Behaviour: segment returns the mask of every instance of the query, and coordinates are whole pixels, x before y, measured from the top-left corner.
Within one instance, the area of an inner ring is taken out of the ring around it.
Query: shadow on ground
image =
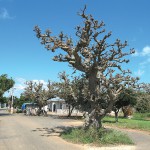
[[[55,119],[68,119],[81,120],[83,119],[83,116],[69,116],[71,117],[60,115],[49,115],[51,114],[47,115]]]
[[[5,112],[1,112],[0,110],[0,117],[4,116],[8,116],[12,115],[12,114]]]
[[[42,128],[37,128],[33,130],[30,131],[35,132],[39,132],[40,134],[40,136],[48,137],[51,136],[61,136],[62,133],[67,132],[74,128],[80,128],[78,127],[74,127],[66,126],[68,127],[64,126],[58,126],[54,128],[46,128],[48,127]]]

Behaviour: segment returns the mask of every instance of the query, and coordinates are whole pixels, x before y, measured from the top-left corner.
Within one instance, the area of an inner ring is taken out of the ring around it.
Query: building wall
[[[53,111],[55,111],[56,113],[57,109],[62,109],[62,110],[67,108],[67,107],[65,103],[61,101],[62,102],[58,101],[50,101],[52,102],[48,102],[48,107],[49,111],[55,112]]]

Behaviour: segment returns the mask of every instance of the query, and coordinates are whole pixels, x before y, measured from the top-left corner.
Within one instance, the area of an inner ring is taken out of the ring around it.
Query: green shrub
[[[67,131],[63,132],[61,136],[65,139],[71,141],[75,143],[80,143],[87,144],[91,143],[96,145],[100,145],[117,144],[133,144],[132,140],[125,134],[121,132],[109,129],[106,130],[106,129],[97,130],[92,128],[87,130],[85,130],[81,128],[77,128],[75,129],[71,129]]]
[[[133,118],[131,119],[140,120],[148,120],[146,119],[150,117],[150,113],[134,113]]]
[[[136,110],[140,113],[149,113],[150,111],[150,95],[145,93],[143,94],[142,94],[138,96],[138,100],[136,106]]]

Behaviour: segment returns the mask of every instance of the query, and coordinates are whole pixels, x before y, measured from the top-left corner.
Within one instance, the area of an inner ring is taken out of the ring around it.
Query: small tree
[[[139,84],[139,89],[137,93],[137,99],[136,110],[141,113],[143,113],[150,112],[150,83],[143,83]]]
[[[43,87],[43,84],[42,83],[38,83],[31,81],[27,81],[26,83],[27,87],[25,88],[25,92],[23,94],[24,96],[30,100],[31,100],[36,103],[38,104],[40,110],[44,105],[46,105],[47,104],[47,100],[55,96],[56,91],[54,89],[53,82],[52,84],[49,80],[47,86],[48,87]]]
[[[3,99],[3,94],[14,86],[15,82],[12,78],[8,78],[6,74],[2,74],[0,77],[0,102],[3,102],[4,98]]]
[[[81,86],[83,83],[83,78],[79,77],[80,76],[76,77],[78,76],[73,77],[70,79],[69,80],[69,75],[68,75],[64,72],[60,73],[59,72],[59,77],[61,80],[62,81],[56,84],[56,85],[58,88],[58,93],[59,97],[65,100],[65,101],[68,105],[69,112],[68,113],[68,117],[70,117],[72,113],[72,112],[74,109],[75,108],[82,110],[81,105],[82,105],[81,102],[83,102],[79,99],[81,99]]]
[[[6,103],[5,104],[7,103],[8,105],[8,98],[3,96],[1,96],[0,99],[0,103],[2,104]]]
[[[136,96],[135,91],[132,90],[134,89],[126,89],[122,91],[119,95],[117,100],[114,105],[113,109],[115,113],[115,119],[117,123],[118,121],[118,113],[121,107],[122,108],[125,106],[132,106],[136,105]],[[125,117],[126,117],[125,113],[124,116]]]
[[[59,89],[58,92],[59,97],[65,100],[66,104],[68,104],[68,108],[69,112],[68,113],[68,117],[70,117],[74,108],[76,105],[76,103],[77,97],[76,97],[72,87],[72,81],[70,81],[70,80],[66,74],[65,72],[61,72],[63,73],[59,73],[59,77],[61,81],[61,82],[57,84]]]
[[[33,102],[31,100],[23,95],[23,92],[18,99],[16,96],[14,99],[14,107],[20,108],[20,110],[23,103],[28,103]]]
[[[150,111],[150,94],[144,92],[141,92],[137,93],[137,103],[135,107],[138,112],[141,113],[149,113]]]
[[[52,32],[50,30],[46,30],[45,34],[42,34],[40,28],[36,25],[34,30],[36,33],[37,38],[41,38],[41,44],[45,45],[45,48],[54,52],[58,49],[62,50],[59,55],[54,56],[53,61],[66,62],[76,70],[80,71],[85,75],[88,80],[88,89],[87,98],[88,108],[86,118],[87,122],[86,127],[94,126],[97,128],[101,128],[101,121],[104,116],[111,111],[114,104],[123,87],[129,83],[134,85],[136,79],[130,77],[130,70],[124,71],[121,66],[122,63],[127,63],[130,61],[124,58],[124,57],[135,52],[132,48],[129,53],[127,52],[123,52],[123,50],[127,45],[127,40],[123,43],[118,39],[113,43],[109,44],[107,41],[110,37],[112,33],[104,33],[106,32],[104,28],[105,25],[103,21],[99,22],[92,17],[92,15],[85,15],[86,5],[79,15],[83,20],[83,26],[76,26],[76,34],[78,41],[74,43],[70,37],[66,35],[62,32],[57,36],[52,36]],[[102,109],[102,105],[103,101],[107,106],[105,110]]]

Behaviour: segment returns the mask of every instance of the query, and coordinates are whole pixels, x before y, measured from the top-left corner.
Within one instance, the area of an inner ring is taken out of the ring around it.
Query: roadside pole
[[[12,88],[11,93],[11,112],[9,113],[13,114],[13,100],[14,102],[13,97],[14,89],[16,88]]]

